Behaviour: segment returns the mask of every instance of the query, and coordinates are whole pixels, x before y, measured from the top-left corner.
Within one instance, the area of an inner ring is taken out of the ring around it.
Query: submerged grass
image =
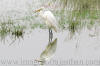
[[[61,17],[59,23],[61,29],[62,27],[62,30],[64,30],[68,29],[69,30],[71,34],[75,34],[77,32],[78,33],[83,29],[81,28],[87,27],[88,29],[92,29],[90,28],[94,27],[95,23],[97,23],[96,20],[98,20],[100,17],[100,11],[92,11],[90,10],[91,11],[87,10],[79,11],[81,10],[67,11],[66,13],[66,10],[62,10],[62,12],[56,12],[56,14],[61,15],[58,17]],[[0,22],[0,34],[1,40],[4,40],[5,39],[7,35],[11,34],[11,35],[16,37],[14,38],[18,38],[23,37],[24,32],[24,28],[25,29],[27,25],[22,26],[24,25],[18,25],[20,24],[16,25],[13,20],[9,19],[8,22]],[[46,25],[38,23],[33,23],[35,24],[30,24],[30,28],[33,29],[38,28],[45,29],[48,27]],[[65,15],[68,13],[70,15]],[[27,20],[27,19],[28,18],[24,19]],[[98,23],[100,23],[99,21]]]
[[[5,22],[1,22],[0,25],[0,35],[1,41],[4,40],[5,40],[5,39],[10,33],[11,25],[14,23],[10,22],[6,23]]]
[[[23,29],[24,31],[25,27],[26,26],[18,25],[11,19],[6,20],[8,21],[1,21],[0,24],[0,38],[1,42],[4,42],[4,44],[7,37],[8,35],[10,39],[11,37],[12,36],[16,37],[12,39],[13,41],[13,39],[23,37],[23,32],[24,34]],[[15,27],[15,25],[16,25],[16,26]]]
[[[25,26],[16,25],[18,26],[14,26],[12,31],[11,32],[12,35],[16,37],[14,38],[18,38],[22,37],[23,39],[23,37]]]
[[[75,34],[77,32],[78,33],[82,31],[82,29],[86,27],[90,30],[97,25],[100,26],[100,10],[90,10],[86,9],[84,10],[75,10],[69,11],[65,10],[64,13],[58,14],[60,15],[64,14],[63,15],[63,17],[61,16],[61,20],[59,21],[60,29],[61,27],[63,31],[64,30],[68,29],[70,33],[71,34]]]

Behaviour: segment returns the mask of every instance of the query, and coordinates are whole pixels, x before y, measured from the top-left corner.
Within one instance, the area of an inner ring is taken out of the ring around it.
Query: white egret
[[[42,65],[53,56],[56,50],[57,46],[57,37],[53,42],[49,43],[44,51],[41,53],[40,58],[41,59],[35,61],[41,62],[41,66]]]
[[[51,11],[47,10],[46,11],[44,7],[41,7],[41,8],[35,11],[36,12],[34,13],[39,12],[39,16],[40,16],[45,20],[45,24],[48,26],[49,30],[49,42],[53,42],[52,41],[53,36],[52,29],[56,32],[58,31],[58,23],[55,17]]]

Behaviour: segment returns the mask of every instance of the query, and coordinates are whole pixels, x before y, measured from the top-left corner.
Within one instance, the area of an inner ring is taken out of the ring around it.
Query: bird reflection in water
[[[50,43],[50,41],[43,52],[41,53],[40,58],[39,60],[35,60],[41,63],[40,64],[40,65],[44,65],[46,61],[50,60],[51,58],[52,57],[53,57],[56,51],[57,45],[57,38],[55,38],[55,40]]]

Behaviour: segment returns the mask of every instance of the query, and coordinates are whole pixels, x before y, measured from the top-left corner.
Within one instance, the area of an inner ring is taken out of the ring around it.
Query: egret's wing
[[[57,33],[58,27],[58,23],[55,17],[51,11],[45,11],[44,13],[44,17],[45,16],[47,20],[47,24],[51,26],[53,27],[51,28],[55,28],[54,29]]]
[[[55,53],[57,45],[57,37],[52,43],[48,44],[45,50],[41,53],[40,58],[45,59],[45,60],[51,57],[53,57],[51,56]]]

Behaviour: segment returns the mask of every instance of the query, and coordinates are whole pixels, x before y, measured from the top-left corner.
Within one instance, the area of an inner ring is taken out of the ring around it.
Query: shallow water
[[[5,64],[3,64],[1,61],[0,64],[3,65],[7,65],[8,64],[8,65],[9,66],[13,65],[15,66],[20,65],[18,66],[24,65],[26,66],[33,65],[32,62],[33,61],[36,59],[38,59],[42,51],[44,50],[48,43],[48,30],[38,29],[38,28],[34,30],[33,29],[32,33],[28,34],[27,32],[24,36],[24,38],[19,41],[20,40],[15,41],[10,47],[9,45],[5,43],[6,44],[1,44],[0,47],[0,60],[3,61],[1,60],[6,60]],[[68,38],[68,31],[63,31],[59,33],[54,33],[54,38],[58,37],[57,48],[56,52],[54,56],[54,57],[51,58],[51,62],[54,61],[55,61],[54,64],[57,62],[59,62],[58,64],[60,64],[60,62],[74,60],[72,61],[77,60],[100,60],[99,58],[100,54],[99,51],[100,49],[99,45],[100,47],[99,42],[99,38],[98,40],[95,36],[94,38],[88,36],[89,31],[86,31],[86,34],[84,30],[82,33],[83,34],[78,35],[78,36],[71,40],[66,39]],[[9,65],[7,62],[7,60],[13,60],[13,62],[9,63]],[[14,60],[19,62],[19,64],[15,63],[14,65]],[[22,63],[21,60],[27,60],[27,61]],[[76,49],[76,45],[78,46]]]

